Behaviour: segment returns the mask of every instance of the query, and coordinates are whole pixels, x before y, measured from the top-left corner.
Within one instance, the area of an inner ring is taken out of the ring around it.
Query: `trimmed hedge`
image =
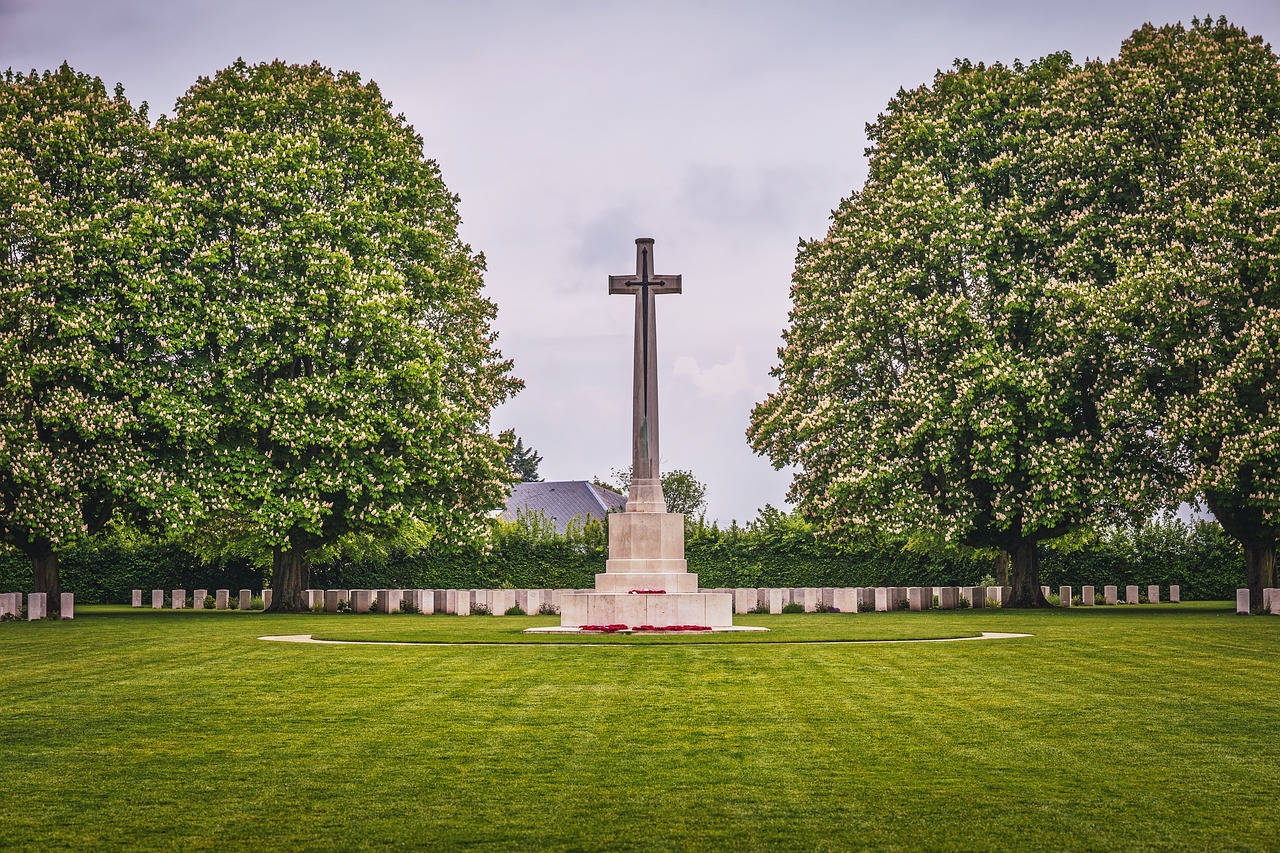
[[[798,517],[767,508],[751,526],[722,528],[695,521],[686,526],[686,558],[702,587],[805,587],[974,585],[992,582],[993,553],[969,549],[914,545],[869,534],[841,546],[819,537]],[[543,521],[497,522],[490,547],[486,550],[431,548],[408,553],[338,558],[312,565],[312,586],[318,588],[587,588],[605,567],[607,540],[604,526],[596,520],[558,535]],[[1072,537],[1041,547],[1041,582],[1051,586],[1179,584],[1184,599],[1228,599],[1245,582],[1242,550],[1213,523],[1186,524],[1166,518],[1134,530]],[[116,534],[77,547],[62,557],[62,586],[84,603],[127,603],[130,589],[263,588],[264,571],[243,558],[207,562],[175,543],[148,540]],[[31,563],[16,550],[0,550],[0,591],[30,591]]]

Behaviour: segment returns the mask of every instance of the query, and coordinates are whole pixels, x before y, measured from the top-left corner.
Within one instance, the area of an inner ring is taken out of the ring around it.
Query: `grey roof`
[[[588,516],[601,519],[610,511],[621,511],[625,506],[625,497],[587,481],[543,482],[519,483],[514,486],[501,517],[510,520],[515,518],[518,511],[541,512],[554,521],[558,532],[563,533],[570,519],[578,518],[580,523]]]

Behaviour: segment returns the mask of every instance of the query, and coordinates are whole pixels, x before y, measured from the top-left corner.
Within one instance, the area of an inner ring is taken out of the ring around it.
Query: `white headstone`
[[[501,616],[505,615],[506,611],[515,606],[515,590],[507,589],[499,589],[489,591],[489,604],[491,612],[494,616]]]
[[[308,610],[316,607],[317,603],[322,607],[324,602],[324,590],[312,589],[306,589],[303,593],[304,604]]]
[[[1239,588],[1236,594],[1236,611],[1238,615],[1249,615],[1250,611],[1250,590],[1247,588]]]
[[[1270,604],[1269,611],[1270,615],[1280,615],[1280,590],[1274,590]]]
[[[1169,599],[1171,603],[1180,603],[1180,585],[1170,585],[1169,594]]]
[[[229,607],[229,590],[225,589],[218,589],[215,594],[216,598],[215,606],[217,610],[227,610]]]
[[[171,593],[172,605],[173,609],[185,609],[186,595],[185,589],[174,589]]]
[[[1059,593],[1060,605],[1064,607],[1070,607],[1072,603],[1072,587],[1068,586],[1060,586]]]
[[[324,594],[324,607],[326,612],[335,613],[339,611],[340,602],[346,601],[350,602],[350,594],[349,590],[327,589]]]
[[[4,593],[0,595],[0,616],[10,615],[16,617],[20,615],[21,607],[21,595],[17,593]]]
[[[403,590],[395,589],[377,590],[378,609],[380,613],[389,614],[399,612],[403,598]]]
[[[74,593],[60,593],[60,618],[63,620],[69,620],[74,619]]]
[[[854,588],[834,588],[832,598],[832,608],[841,613],[858,613],[858,590]]]
[[[1118,602],[1118,587],[1114,585],[1106,585],[1104,588],[1104,603],[1107,605],[1116,605]]]
[[[262,596],[264,608],[270,608],[273,598],[273,590],[270,588],[266,588],[262,590]]]
[[[769,588],[765,591],[767,595],[767,603],[770,614],[780,614],[785,604],[786,595],[784,590],[780,588]]]
[[[47,612],[47,593],[28,593],[27,604],[28,621],[32,621],[46,618]]]
[[[351,595],[351,603],[352,611],[358,614],[363,613],[368,613],[373,599],[374,591],[367,589],[354,589],[350,591]]]
[[[746,614],[757,607],[758,599],[758,591],[754,588],[736,588],[734,591],[734,610],[735,614]]]
[[[205,589],[196,589],[193,594],[193,609],[204,609],[204,602],[208,595],[208,591]]]
[[[917,612],[929,609],[929,604],[931,604],[932,592],[932,587],[908,587],[908,595],[909,609],[914,612]],[[926,596],[930,600],[926,604]]]
[[[1152,604],[1158,604],[1160,601],[1160,586],[1157,584],[1148,585],[1147,596],[1148,594],[1148,602]]]
[[[162,609],[164,600],[164,591],[159,589],[153,589],[151,593],[151,603],[152,609]]]
[[[1081,597],[1082,601],[1081,602],[1082,606],[1094,606],[1096,602],[1096,594],[1095,587],[1091,585],[1086,585],[1082,587]]]
[[[1138,585],[1126,585],[1126,604],[1136,605],[1140,602],[1139,589]]]
[[[137,608],[142,607],[142,589],[133,589],[131,597],[131,606]]]
[[[958,608],[959,589],[955,587],[940,587],[936,589],[939,609],[946,610],[953,610]]]

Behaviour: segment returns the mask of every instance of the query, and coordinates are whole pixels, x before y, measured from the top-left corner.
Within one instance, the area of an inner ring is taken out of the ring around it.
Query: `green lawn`
[[[738,617],[739,623],[771,627],[768,635],[577,638],[521,635],[520,628],[556,622],[544,617],[352,616],[80,608],[74,623],[0,623],[0,847],[121,849],[156,848],[350,849],[392,846],[497,850],[818,849],[1279,849],[1280,845],[1280,618],[1234,616],[1232,604],[1212,603],[1026,613],[1003,611]],[[784,642],[970,636],[982,631],[1027,632],[1033,638],[937,644],[825,644]],[[262,642],[259,635],[302,634],[361,640],[414,640],[465,645],[304,645]]]

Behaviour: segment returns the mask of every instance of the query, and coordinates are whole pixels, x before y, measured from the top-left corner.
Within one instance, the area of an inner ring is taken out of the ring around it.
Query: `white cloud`
[[[676,357],[674,364],[674,374],[688,376],[702,397],[728,397],[745,392],[757,397],[763,395],[764,391],[763,387],[752,383],[747,370],[745,347],[740,344],[736,346],[733,358],[725,364],[715,364],[703,369],[695,358],[688,356]]]

